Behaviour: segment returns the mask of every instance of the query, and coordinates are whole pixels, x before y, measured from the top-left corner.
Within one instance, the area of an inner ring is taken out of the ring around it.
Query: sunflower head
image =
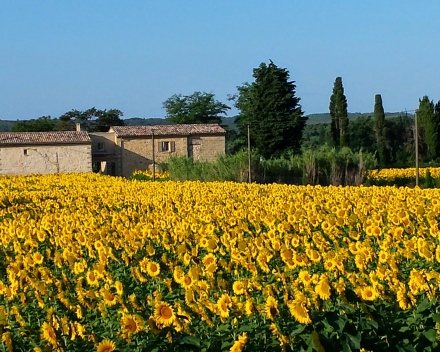
[[[114,342],[108,339],[106,339],[102,341],[97,345],[97,352],[112,352],[116,350],[116,346]]]
[[[155,306],[154,315],[155,320],[159,325],[164,326],[169,326],[174,322],[175,318],[175,314],[172,308],[169,304],[166,303],[161,301],[162,302],[158,302]]]

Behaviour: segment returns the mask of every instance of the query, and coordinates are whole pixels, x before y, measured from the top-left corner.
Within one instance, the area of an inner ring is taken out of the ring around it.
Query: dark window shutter
[[[171,152],[175,152],[175,141],[171,141]]]

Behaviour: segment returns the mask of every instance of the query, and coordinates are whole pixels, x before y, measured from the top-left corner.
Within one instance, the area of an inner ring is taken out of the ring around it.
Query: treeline
[[[385,158],[381,160],[380,167],[408,167],[414,165],[415,155],[414,132],[414,117],[406,113],[403,113],[399,116],[385,119],[385,126],[386,130],[385,139],[385,148],[384,152]],[[361,116],[356,119],[350,120],[347,130],[347,146],[354,152],[362,151],[376,155],[379,159],[378,148],[378,142],[375,133],[375,120],[373,116]],[[334,148],[334,143],[331,133],[331,123],[321,124],[312,124],[305,127],[303,134],[303,143],[302,145],[304,149],[315,148],[326,145]],[[422,160],[429,161],[428,159],[422,157]]]
[[[124,125],[124,121],[120,118],[124,115],[121,111],[116,109],[104,110],[100,110],[93,107],[84,111],[74,110],[69,111],[57,118],[53,118],[50,116],[43,116],[36,119],[17,121],[12,128],[12,132],[40,132],[63,131],[70,131],[75,130],[75,124],[79,122],[82,130],[90,132],[107,132],[110,126],[119,126]]]

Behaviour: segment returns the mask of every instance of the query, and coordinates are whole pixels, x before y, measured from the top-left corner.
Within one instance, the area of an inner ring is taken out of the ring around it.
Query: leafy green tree
[[[17,121],[12,128],[12,132],[46,132],[55,131],[57,126],[57,119],[52,119],[51,116],[42,116],[37,119],[26,120],[22,121]]]
[[[374,127],[379,163],[381,166],[385,166],[387,159],[387,154],[386,156],[387,148],[387,131],[385,119],[385,114],[382,101],[381,94],[375,95],[374,116]]]
[[[413,167],[414,157],[414,134],[413,136],[414,128],[414,119],[406,113],[392,118],[386,119],[387,137],[389,145],[389,153],[392,164],[395,167]]]
[[[348,127],[349,123],[347,109],[347,100],[344,94],[344,90],[341,77],[337,77],[334,83],[333,92],[330,98],[330,102],[329,107],[331,118],[331,128],[333,139],[334,146],[338,147],[339,146],[341,147],[348,146]]]
[[[123,126],[124,122],[121,118],[123,115],[122,111],[117,109],[103,110],[99,110],[94,107],[83,111],[73,109],[59,117],[62,130],[71,130],[75,128],[75,123],[80,123],[82,128],[89,132],[98,131],[103,132],[108,130],[112,126]]]
[[[350,121],[349,130],[348,129],[349,137],[349,147],[355,152],[362,150],[363,152],[374,153],[376,149],[376,142],[373,127],[374,123],[371,116],[360,116],[356,119]]]
[[[271,60],[269,64],[261,63],[259,67],[253,70],[253,76],[255,80],[251,85],[247,83],[238,88],[238,95],[235,100],[235,105],[240,111],[235,121],[240,132],[242,144],[246,145],[247,135],[247,126],[250,125],[250,132],[252,147],[257,149],[260,154],[267,159],[271,157],[287,154],[287,152],[298,153],[302,142],[302,134],[307,118],[304,114],[299,104],[300,98],[295,96],[296,85],[294,81],[289,81],[290,76],[287,69],[277,67]]]
[[[422,145],[421,155],[427,159],[435,159],[439,148],[438,139],[439,126],[439,122],[436,117],[434,104],[426,95],[421,99],[419,99],[418,119],[419,125],[419,131],[421,138],[421,147]]]
[[[220,115],[226,114],[230,107],[214,99],[214,94],[210,93],[196,91],[191,95],[187,96],[183,96],[180,94],[176,95],[176,94],[167,99],[163,104],[163,106],[166,110],[167,114],[166,118],[173,123],[180,124],[220,123],[222,122]]]

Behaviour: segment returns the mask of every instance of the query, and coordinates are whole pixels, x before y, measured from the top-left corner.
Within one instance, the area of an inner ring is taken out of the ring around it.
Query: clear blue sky
[[[0,5],[0,119],[12,120],[36,118],[43,115],[56,117],[72,109],[84,110],[94,106],[99,109],[117,108],[123,111],[125,117],[162,117],[166,115],[161,103],[174,94],[190,95],[195,91],[213,92],[218,100],[227,103],[227,95],[235,93],[238,85],[252,81],[252,69],[271,59],[276,65],[288,69],[297,86],[297,95],[306,114],[328,112],[328,105],[335,77],[342,76],[349,112],[369,112],[373,110],[375,94],[382,94],[385,111],[414,110],[422,96],[427,95],[434,101],[440,100],[440,0],[364,0],[308,0],[222,0],[188,0],[184,1],[116,0],[1,0]]]

